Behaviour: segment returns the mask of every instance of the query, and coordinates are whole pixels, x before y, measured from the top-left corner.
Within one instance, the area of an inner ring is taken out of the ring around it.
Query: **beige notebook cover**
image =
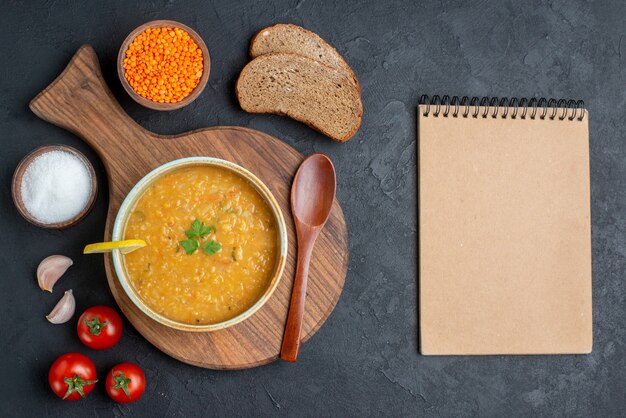
[[[520,108],[419,105],[418,112],[419,298],[420,352],[426,355],[541,354],[589,353],[592,348],[592,320],[590,194],[588,119],[585,110],[550,107]]]

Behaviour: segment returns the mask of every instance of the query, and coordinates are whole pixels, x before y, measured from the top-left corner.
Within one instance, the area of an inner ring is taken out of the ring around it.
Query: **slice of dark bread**
[[[344,142],[353,136],[360,127],[363,111],[359,89],[345,73],[322,64],[315,60],[296,54],[277,53],[261,55],[249,62],[241,72],[236,84],[236,94],[243,110],[254,113],[271,113],[285,115],[304,123],[337,141]]]
[[[351,78],[358,86],[358,81],[352,69],[338,52],[318,35],[306,29],[296,25],[290,24],[278,24],[264,28],[259,31],[252,39],[250,46],[250,54],[252,58],[271,53],[289,53],[301,55],[308,57],[343,72]]]

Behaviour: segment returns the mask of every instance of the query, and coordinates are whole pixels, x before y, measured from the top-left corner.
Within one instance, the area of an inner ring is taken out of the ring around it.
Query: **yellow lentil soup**
[[[125,239],[143,239],[148,243],[146,247],[123,256],[129,282],[142,301],[155,312],[174,321],[191,325],[209,325],[226,321],[243,313],[256,303],[266,291],[274,275],[279,249],[279,233],[274,214],[259,192],[244,178],[222,167],[210,165],[192,165],[178,168],[159,177],[145,189],[128,214],[123,234]]]

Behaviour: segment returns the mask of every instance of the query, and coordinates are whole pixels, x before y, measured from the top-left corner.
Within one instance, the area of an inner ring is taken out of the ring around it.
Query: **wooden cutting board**
[[[171,160],[193,156],[208,156],[222,158],[241,165],[256,174],[270,189],[282,208],[287,224],[289,239],[289,252],[283,277],[269,301],[251,318],[228,329],[207,333],[192,333],[170,329],[148,318],[128,298],[116,277],[110,255],[105,255],[106,274],[113,295],[126,317],[146,339],[167,354],[183,362],[202,367],[218,369],[239,369],[260,366],[278,358],[285,324],[295,268],[296,238],[289,202],[291,182],[303,156],[286,144],[271,136],[255,130],[237,127],[215,127],[172,136],[159,135],[142,128],[127,115],[112,95],[102,77],[97,56],[90,45],[80,47],[62,74],[30,103],[31,110],[42,119],[74,132],[95,149],[106,167],[109,189],[109,205],[104,238],[110,240],[115,217],[123,200],[132,187],[149,171]],[[347,230],[341,207],[335,200],[329,221],[318,239],[311,262],[302,340],[306,341],[316,332],[333,310],[342,291],[347,270],[348,251]]]

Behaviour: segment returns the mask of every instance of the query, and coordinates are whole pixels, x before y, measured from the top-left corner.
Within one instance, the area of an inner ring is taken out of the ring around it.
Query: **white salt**
[[[89,170],[83,162],[76,155],[63,151],[51,151],[41,155],[32,161],[25,170],[21,185],[22,200],[27,211],[40,222],[48,224],[67,221],[79,214],[87,206],[91,191],[91,179]]]

